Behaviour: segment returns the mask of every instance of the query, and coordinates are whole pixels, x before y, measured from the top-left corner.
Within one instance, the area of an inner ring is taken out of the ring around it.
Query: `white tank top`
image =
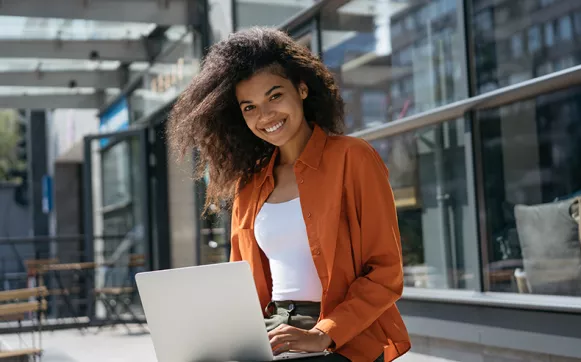
[[[255,236],[258,244],[269,260],[273,285],[272,296],[272,301],[304,301],[321,302],[322,286],[311,253],[299,198],[286,202],[274,204],[265,203],[258,214],[255,221]]]

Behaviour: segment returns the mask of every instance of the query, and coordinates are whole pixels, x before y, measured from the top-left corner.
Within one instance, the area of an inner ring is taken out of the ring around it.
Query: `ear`
[[[307,85],[303,82],[301,81],[298,88],[301,99],[306,99],[308,95],[308,89]]]

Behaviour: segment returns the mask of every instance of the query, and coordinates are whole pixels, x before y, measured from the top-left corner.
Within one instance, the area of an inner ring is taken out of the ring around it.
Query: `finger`
[[[270,340],[271,348],[275,348],[282,344],[284,344],[288,342],[292,342],[296,340],[293,335],[289,334],[283,334],[275,336],[271,339]]]
[[[278,355],[282,353],[290,351],[292,347],[292,342],[288,342],[288,341],[278,346],[277,348],[273,349],[273,353],[274,355]]]
[[[268,335],[269,339],[272,338],[277,335],[282,334],[287,334],[290,330],[294,329],[294,328],[285,324],[283,324],[268,332]]]

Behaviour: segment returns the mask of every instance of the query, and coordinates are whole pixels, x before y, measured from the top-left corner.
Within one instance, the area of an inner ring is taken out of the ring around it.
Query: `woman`
[[[254,28],[234,34],[210,49],[199,74],[177,102],[170,117],[169,134],[171,143],[183,153],[194,147],[198,150],[197,176],[209,171],[210,181],[207,191],[207,210],[216,211],[216,205],[232,202],[231,261],[245,260],[250,263],[274,353],[278,354],[286,351],[333,352],[312,361],[391,361],[410,349],[409,337],[395,304],[403,290],[401,251],[396,211],[385,165],[371,146],[363,140],[339,135],[343,128],[343,102],[332,76],[319,59],[282,32],[266,28]]]

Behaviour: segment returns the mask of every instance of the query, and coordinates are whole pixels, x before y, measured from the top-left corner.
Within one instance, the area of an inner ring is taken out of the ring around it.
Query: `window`
[[[581,249],[578,214],[575,198],[581,195],[581,129],[577,123],[581,115],[581,86],[494,109],[477,112],[476,119],[480,128],[483,184],[485,199],[487,246],[486,282],[491,291],[572,296],[581,296]]]
[[[464,143],[464,120],[460,119],[371,142],[383,159],[390,171],[390,180],[396,202],[401,237],[404,266],[404,282],[407,287],[450,289],[476,289],[478,270],[474,203],[469,199],[468,182],[466,175],[466,157]]]
[[[394,22],[392,23],[391,32],[392,36],[399,36],[403,31],[401,22]],[[581,20],[581,17],[580,18]]]
[[[103,206],[114,206],[119,204],[128,203],[131,199],[131,192],[130,163],[129,146],[127,142],[119,142],[103,152],[102,159],[102,188],[103,198],[102,202]]]
[[[472,5],[468,9],[473,9],[468,26],[471,27],[474,60],[471,64],[475,80],[474,93],[481,93],[483,89],[490,90],[508,85],[519,79],[523,81],[545,74],[548,67],[542,65],[570,56],[574,61],[571,66],[580,65],[581,42],[573,40],[574,31],[581,35],[581,14],[578,21],[574,14],[581,13],[581,2],[557,1],[543,1],[542,6],[531,10],[531,3],[542,4],[534,0],[512,1],[487,1],[485,6],[476,0],[470,0]],[[481,79],[479,73],[493,74],[493,78]],[[485,15],[487,13],[493,14],[493,21],[489,23]],[[557,46],[561,42],[568,42],[563,46]],[[559,66],[571,63],[561,62]]]
[[[404,22],[406,30],[413,30],[414,26],[414,18],[412,14],[408,15],[410,16],[405,17]]]
[[[574,18],[575,28],[576,34],[581,35],[581,12],[577,12],[574,14]]]
[[[467,87],[462,64],[466,62],[457,22],[458,16],[450,16],[443,22],[444,10],[457,11],[455,7],[456,1],[445,0],[425,2],[403,1],[397,4],[380,0],[351,0],[337,10],[337,16],[330,14],[322,19],[322,49],[323,61],[336,76],[341,88],[347,88],[366,97],[352,97],[350,108],[357,111],[350,114],[353,119],[352,126],[345,130],[350,133],[375,125],[385,123],[411,115],[411,110],[427,110],[465,98],[467,94]],[[358,23],[346,21],[337,23],[334,19],[339,16],[346,18],[352,16],[358,18]],[[369,96],[369,94],[381,94],[384,96]],[[403,31],[395,31],[401,26]],[[370,24],[361,23],[363,19]]]
[[[541,76],[549,74],[555,71],[556,71],[553,67],[553,66],[552,62],[546,62],[537,66],[536,72],[537,72],[536,76]]]
[[[184,31],[184,33],[177,35],[178,40],[170,42],[166,45],[164,54],[152,64],[146,64],[145,69],[139,73],[143,76],[140,87],[133,91],[130,96],[131,112],[136,118],[133,120],[138,120],[155,112],[178,97],[181,92],[185,89],[192,79],[198,73],[200,65],[200,61],[196,56],[196,49],[201,46],[200,38],[200,34],[196,32]]]
[[[559,19],[558,25],[559,27],[559,39],[562,41],[567,41],[572,39],[573,35],[572,23],[571,19],[568,15]]]
[[[488,10],[487,9],[475,15],[474,21],[474,25],[478,30],[479,32],[493,30],[493,26],[492,13]]]
[[[519,33],[512,35],[511,42],[512,54],[514,58],[520,58],[523,53],[522,35]]]
[[[230,242],[227,230],[229,226],[227,224],[228,217],[222,212],[218,214],[209,214],[199,219],[200,239],[198,243],[199,261],[201,265],[220,263],[227,262],[230,254]],[[195,183],[195,188],[198,195],[205,195],[207,187],[209,183],[209,178],[208,175]],[[199,198],[196,203],[198,208],[198,214],[202,213],[205,202],[204,198]]]
[[[533,54],[541,48],[541,32],[539,26],[534,26],[528,29],[528,49],[531,54]]]
[[[317,0],[295,0],[291,1],[271,0],[235,0],[235,9],[237,30],[247,28],[254,26],[278,26],[303,10],[315,4]],[[211,0],[210,3],[218,3],[214,6],[228,7],[232,0]],[[224,11],[222,23],[231,20]]]
[[[387,95],[382,92],[367,91],[369,92],[363,92],[361,98],[361,103],[364,110],[365,110],[362,115],[364,127],[372,127],[377,126],[382,124],[387,117],[387,113],[388,103],[386,100]]]
[[[548,22],[544,24],[544,28],[545,44],[547,47],[551,47],[555,42],[555,37],[553,24],[552,22]]]

